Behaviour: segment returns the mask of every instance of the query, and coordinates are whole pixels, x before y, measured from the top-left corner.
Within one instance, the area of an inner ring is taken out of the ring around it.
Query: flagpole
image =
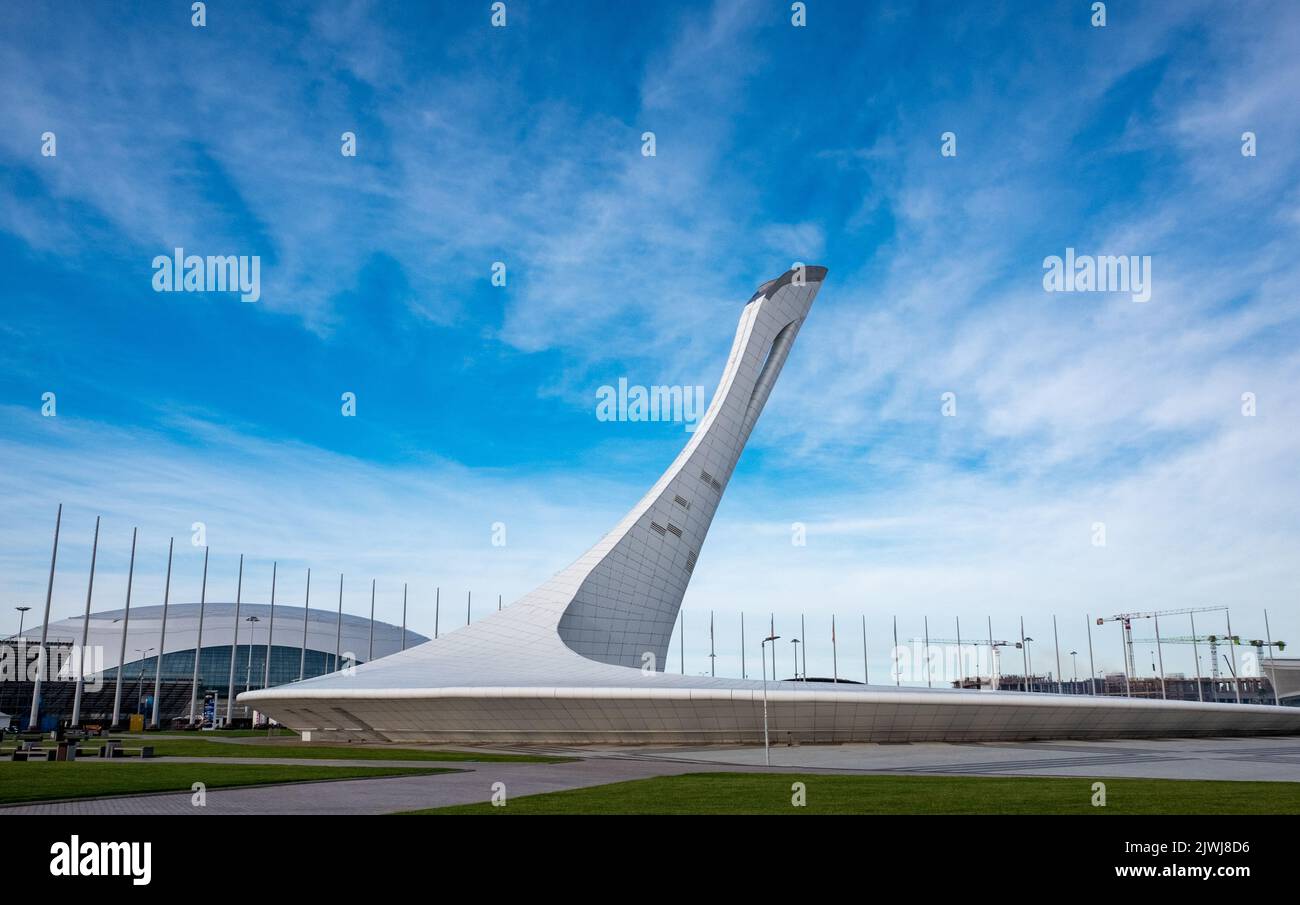
[[[84,678],[86,663],[86,650],[88,639],[89,620],[97,555],[97,545],[101,518],[97,516],[92,549],[92,555],[81,644],[81,649],[79,653],[80,665],[78,672],[71,723],[72,727],[80,727],[80,714],[84,683]]]
[[[160,634],[160,638],[158,651],[151,724],[154,729],[160,728],[161,669],[165,645],[167,618],[168,613],[174,544],[174,537],[169,540],[169,551]]]
[[[273,642],[276,591],[278,562],[273,562],[273,576],[271,593],[268,635],[264,668],[264,675],[263,688],[270,688],[269,674]]]
[[[199,653],[202,649],[202,637],[206,600],[206,583],[209,555],[209,547],[204,545],[205,552],[203,574],[201,588],[199,621],[193,668],[191,693],[190,698],[190,712],[189,722],[192,727],[196,722],[197,688],[199,676]],[[214,720],[216,715],[214,708]]]
[[[229,729],[233,718],[233,708],[236,667],[236,658],[238,650],[238,635],[242,597],[242,576],[244,555],[241,554],[239,564],[239,574],[237,585],[236,605],[232,641],[228,683],[228,695],[225,728]]]
[[[868,661],[867,640],[865,614],[862,617],[862,632],[864,660],[864,684],[869,684],[869,674]]]
[[[58,504],[51,562],[40,644],[38,652],[38,668],[34,681],[33,694],[27,731],[39,731],[38,716],[40,694],[43,674],[46,668],[47,658],[46,646],[48,635],[49,621],[61,523],[62,502]]]
[[[962,647],[960,627],[960,617],[956,615],[957,649],[957,676],[959,688],[964,688],[964,666],[962,658]]]
[[[803,648],[803,670],[804,680],[807,680],[806,658],[807,646],[807,640],[804,614],[801,613],[801,624],[800,637]],[[796,674],[799,670],[799,664],[796,662]]]
[[[897,619],[895,615],[893,618],[893,636],[894,646],[892,656],[894,667],[894,672],[896,683],[896,687],[901,686],[901,674],[898,662],[898,648]]]
[[[710,655],[711,677],[716,677],[716,656],[714,632],[714,614],[712,610],[710,612],[709,634],[710,640]]]
[[[113,714],[112,720],[110,725],[112,729],[120,728],[120,713],[122,694],[122,683],[124,667],[124,659],[127,643],[127,633],[129,625],[130,602],[133,583],[133,571],[138,528],[133,528],[132,544],[128,577],[128,581],[120,649],[115,688]]]
[[[928,624],[928,615],[924,619],[925,645],[925,652],[924,656],[926,664],[927,682],[927,687],[932,688],[931,664],[930,662]]]
[[[838,683],[837,648],[837,643],[835,627],[835,617],[833,613],[832,618],[832,641],[833,663],[833,682]]]
[[[742,610],[741,617],[741,651],[742,673],[742,679],[747,679],[746,661],[745,654],[745,639],[744,614]]]
[[[305,678],[305,655],[307,647],[307,641],[309,616],[311,569],[308,567],[306,578],[306,585],[304,601],[304,624],[301,648],[300,649],[300,665],[299,682]]]

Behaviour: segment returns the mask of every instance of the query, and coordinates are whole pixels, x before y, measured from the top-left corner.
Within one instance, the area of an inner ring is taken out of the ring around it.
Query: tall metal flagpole
[[[803,653],[803,668],[804,680],[807,680],[806,658],[807,646],[807,639],[804,614],[801,613],[800,621],[801,625],[800,634],[800,639],[804,648]],[[799,670],[799,663],[796,661],[796,675]]]
[[[38,715],[40,695],[43,674],[46,668],[47,656],[46,648],[53,586],[57,556],[61,519],[62,504],[59,502],[56,518],[56,523],[47,592],[38,658],[38,667],[35,678],[28,727],[29,731],[38,731]]]
[[[123,684],[122,684],[129,618],[130,601],[133,582],[133,570],[138,528],[133,528],[132,543],[128,576],[128,583],[120,649],[115,688],[113,715],[111,727],[117,729],[120,725],[120,714]]]
[[[228,728],[233,718],[233,710],[236,664],[236,658],[238,647],[238,636],[242,598],[242,589],[243,553],[240,557],[234,625],[234,632],[232,640],[227,703],[226,724]]]
[[[868,660],[867,639],[865,615],[862,615],[862,633],[863,643],[864,665],[864,684],[869,684],[869,673]]]
[[[742,611],[741,616],[741,652],[742,674],[742,679],[747,678],[745,651],[745,639],[744,614]]]
[[[338,671],[341,660],[341,636],[344,574],[340,573],[337,617],[336,622],[336,649],[334,665],[334,671]]]
[[[993,690],[998,690],[999,682],[999,678],[997,674],[996,666],[998,659],[998,653],[993,641],[993,635],[991,627],[991,616],[988,616],[988,636],[990,655],[990,677]]]
[[[1092,624],[1090,614],[1086,614],[1086,620],[1088,640],[1091,694],[1096,695],[1096,673],[1093,656],[1092,632],[1091,634]]]
[[[838,683],[837,648],[835,617],[833,613],[832,618],[832,638],[833,664],[833,682]]]
[[[165,645],[167,618],[168,613],[174,542],[174,537],[169,539],[169,551],[166,577],[162,618],[155,676],[154,697],[151,718],[151,726],[156,729],[160,727],[161,669],[163,656],[166,650]]]
[[[202,637],[206,598],[206,581],[208,566],[209,548],[205,545],[205,552],[203,573],[201,589],[200,614],[198,628],[198,636],[194,659],[190,700],[190,712],[189,721],[192,726],[196,721],[197,692],[200,658],[202,650]]]
[[[406,642],[407,610],[407,596],[408,586],[404,581],[403,590],[403,607],[402,630],[400,648],[403,652],[405,650]]]
[[[1269,650],[1270,672],[1269,676],[1275,701],[1275,705],[1280,705],[1280,700],[1275,679],[1275,668],[1272,664],[1273,658],[1271,635],[1267,611],[1265,608],[1264,615],[1266,626],[1266,640]]]
[[[1167,699],[1167,694],[1163,664],[1163,660],[1161,640],[1159,627],[1158,614],[1154,618],[1154,622],[1160,673],[1160,677],[1162,694],[1162,699]]]
[[[1229,649],[1232,660],[1232,667],[1234,686],[1236,694],[1236,703],[1241,704],[1240,678],[1237,671],[1237,665],[1235,655],[1236,640],[1232,633],[1230,618],[1230,611],[1225,608],[1225,615],[1227,622]]]
[[[1058,694],[1063,693],[1063,687],[1061,679],[1059,640],[1057,629],[1057,618],[1053,614],[1053,622],[1054,640],[1056,664]]]
[[[92,547],[92,555],[81,644],[81,649],[79,655],[80,662],[77,677],[77,683],[74,694],[74,700],[71,725],[77,728],[80,724],[80,714],[84,683],[84,677],[86,666],[86,649],[88,641],[88,630],[97,554],[97,544],[101,518],[97,516]]]
[[[309,615],[311,569],[307,569],[306,584],[306,588],[304,602],[304,620],[302,640],[300,651],[300,663],[299,682],[305,678],[305,655],[307,647],[307,639],[310,614]]]
[[[1020,630],[1022,653],[1022,657],[1025,675],[1024,676],[1024,691],[1029,692],[1029,678],[1028,655],[1027,643],[1026,643],[1024,630],[1023,617],[1020,617]]]
[[[1198,694],[1198,701],[1204,702],[1200,667],[1199,650],[1195,627],[1194,614],[1189,613],[1191,632],[1196,668],[1196,678]]]
[[[776,659],[776,648],[774,643],[773,650],[773,658],[772,667],[773,665],[772,679],[775,683],[777,674]],[[770,629],[769,634],[771,637],[775,637],[774,624],[774,613],[770,613]]]
[[[1122,652],[1121,662],[1125,680],[1125,697],[1131,697],[1131,684],[1128,671],[1128,650],[1125,641],[1125,624],[1123,620],[1119,621],[1121,629],[1120,633]]]
[[[807,670],[806,657],[807,653],[806,634],[803,634],[802,614],[801,617],[801,643],[800,647],[802,648],[801,654],[802,660],[801,666],[798,667],[802,674],[806,682],[807,678]]]
[[[896,682],[896,687],[901,686],[901,672],[898,661],[898,647],[897,624],[896,615],[893,618],[893,635],[894,647],[892,657],[894,664],[894,671]]]
[[[369,639],[367,662],[374,660],[373,646],[374,642],[375,608],[375,596],[376,580],[372,578],[372,590],[370,612]]]
[[[926,665],[927,683],[928,688],[932,687],[931,665],[929,648],[930,646],[928,630],[928,615],[924,619],[925,645],[925,652],[924,656]]]
[[[964,672],[962,656],[962,647],[960,625],[960,616],[955,616],[956,626],[957,654],[957,670],[958,688],[964,687]]]
[[[273,574],[270,604],[269,624],[265,658],[263,688],[270,688],[269,680],[274,626],[276,593],[278,562],[273,562]]]
[[[716,655],[714,629],[714,614],[712,610],[710,612],[709,634],[710,640],[710,657],[711,677],[716,677]]]

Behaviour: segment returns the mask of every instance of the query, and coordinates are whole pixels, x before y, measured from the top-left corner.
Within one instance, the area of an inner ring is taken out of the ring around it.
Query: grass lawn
[[[486,803],[410,812],[430,814],[980,814],[1300,814],[1300,783],[1115,779],[1106,779],[1106,807],[1091,806],[1093,778],[881,776],[782,774],[699,773],[624,782],[584,789],[519,797],[498,808]],[[806,807],[792,807],[792,783],[806,784]]]
[[[377,760],[398,760],[444,762],[470,762],[562,763],[573,759],[540,756],[450,751],[434,751],[393,747],[327,746],[311,743],[276,742],[264,744],[244,743],[224,744],[219,741],[198,737],[168,737],[157,735],[122,737],[123,747],[153,746],[155,756],[216,757],[245,757]],[[93,757],[104,739],[91,739],[79,747],[79,757]]]
[[[343,767],[222,764],[184,764],[146,761],[123,763],[0,763],[0,805],[47,800],[169,791],[191,792],[193,782],[202,782],[209,789],[279,783],[441,773],[451,771],[434,768]]]

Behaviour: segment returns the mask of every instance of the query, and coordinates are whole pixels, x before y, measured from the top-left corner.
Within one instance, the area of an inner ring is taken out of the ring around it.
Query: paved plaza
[[[447,767],[457,771],[439,774],[208,790],[206,807],[193,807],[190,792],[140,795],[20,805],[0,809],[2,814],[375,814],[488,801],[496,783],[504,783],[510,798],[686,772],[764,772],[762,747],[727,747],[500,749],[578,757],[574,762],[560,764],[362,760],[167,757],[168,763],[194,763],[199,780],[205,763],[270,763],[376,767],[392,766]],[[936,743],[885,745],[859,744],[775,747],[770,751],[772,772],[998,776],[1055,776],[1089,778],[1142,778],[1300,782],[1300,738],[1233,739],[955,744]],[[103,769],[99,763],[90,760],[81,769]]]

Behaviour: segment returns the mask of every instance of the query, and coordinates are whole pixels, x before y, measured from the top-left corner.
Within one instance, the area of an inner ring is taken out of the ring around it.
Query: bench
[[[57,752],[53,749],[25,748],[14,751],[13,758],[13,762],[32,762],[43,761],[52,762],[55,760]]]
[[[150,745],[135,747],[125,747],[117,740],[109,740],[99,750],[98,755],[102,758],[118,758],[127,756],[127,752],[135,752],[140,758],[154,758],[154,746]]]

